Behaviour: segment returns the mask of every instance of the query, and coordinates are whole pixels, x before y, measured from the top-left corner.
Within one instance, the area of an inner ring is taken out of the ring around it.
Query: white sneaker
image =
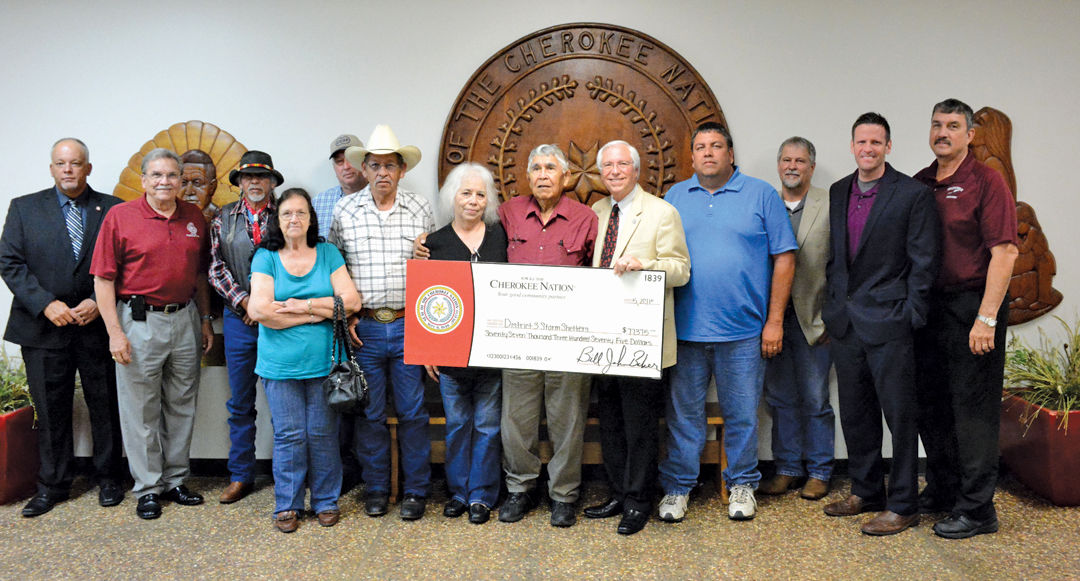
[[[735,485],[730,488],[729,518],[733,520],[749,520],[754,518],[757,505],[753,489],[750,485]]]
[[[687,510],[688,498],[688,494],[666,494],[662,499],[658,509],[658,515],[661,520],[668,522],[681,522],[684,518]]]

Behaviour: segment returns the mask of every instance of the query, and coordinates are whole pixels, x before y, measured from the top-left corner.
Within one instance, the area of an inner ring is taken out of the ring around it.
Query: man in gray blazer
[[[772,449],[777,469],[775,476],[760,486],[758,491],[764,494],[781,494],[805,481],[801,493],[802,498],[814,500],[824,497],[828,491],[834,453],[835,416],[829,400],[829,373],[831,361],[827,344],[828,338],[821,315],[825,294],[825,272],[829,249],[829,198],[825,189],[810,186],[816,159],[816,150],[809,140],[798,136],[785,139],[778,152],[778,171],[782,186],[780,194],[788,211],[797,240],[796,265],[790,299],[786,307],[782,351],[767,364],[765,384],[765,398],[773,414]]]

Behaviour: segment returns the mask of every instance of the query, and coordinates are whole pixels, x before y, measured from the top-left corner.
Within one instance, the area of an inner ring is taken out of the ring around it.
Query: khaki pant
[[[504,455],[503,462],[509,493],[526,492],[534,487],[542,465],[539,455],[539,430],[542,410],[546,411],[548,434],[553,446],[553,455],[548,465],[550,499],[557,501],[574,503],[579,495],[583,442],[590,396],[591,376],[577,373],[518,370],[503,370],[501,431]]]
[[[189,455],[200,375],[201,339],[198,311],[192,302],[176,313],[146,312],[146,321],[132,321],[130,306],[119,301],[117,305],[121,325],[131,344],[131,362],[127,365],[116,365],[118,403],[123,444],[135,484],[132,491],[136,498],[153,492],[159,494],[182,484],[189,473]]]

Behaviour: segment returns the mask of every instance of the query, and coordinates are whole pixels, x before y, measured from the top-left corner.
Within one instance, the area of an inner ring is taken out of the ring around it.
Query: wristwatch
[[[997,323],[997,320],[980,314],[977,315],[977,320],[982,322],[988,326],[992,328],[996,327]]]
[[[207,321],[213,321],[216,317],[212,314],[201,315],[202,320]]]

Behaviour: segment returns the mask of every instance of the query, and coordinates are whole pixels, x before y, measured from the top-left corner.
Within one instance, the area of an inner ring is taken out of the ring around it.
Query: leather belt
[[[359,316],[369,318],[381,323],[388,324],[404,317],[405,313],[404,309],[395,310],[388,308],[379,308],[377,309],[363,308],[359,311]]]
[[[161,312],[167,314],[175,313],[183,309],[188,304],[184,303],[174,303],[162,305],[155,305],[147,303],[145,306],[145,310],[152,312]],[[126,304],[130,301],[131,297],[120,297],[120,300]]]

